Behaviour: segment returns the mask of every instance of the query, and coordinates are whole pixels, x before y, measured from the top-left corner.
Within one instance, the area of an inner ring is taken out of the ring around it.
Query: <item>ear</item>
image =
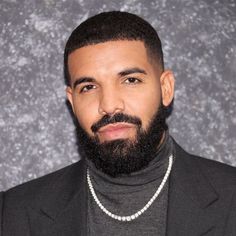
[[[73,111],[75,114],[73,99],[73,92],[71,87],[69,86],[67,86],[66,91],[67,98],[71,105]]]
[[[175,79],[172,71],[168,70],[165,70],[161,75],[160,79],[162,95],[162,101],[164,106],[168,106],[172,101],[174,97],[174,91]]]

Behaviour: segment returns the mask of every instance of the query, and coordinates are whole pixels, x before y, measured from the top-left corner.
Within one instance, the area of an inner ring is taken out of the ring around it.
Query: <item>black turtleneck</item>
[[[146,204],[154,194],[159,186],[166,172],[168,165],[168,157],[171,155],[173,147],[173,142],[167,131],[163,142],[157,152],[155,159],[151,161],[145,169],[127,175],[123,175],[116,178],[111,177],[96,169],[92,162],[87,160],[87,164],[90,171],[91,180],[96,193],[99,199],[106,209],[115,214],[123,216],[132,215],[145,206]],[[167,206],[168,202],[168,181],[158,197],[146,212],[136,219],[129,222],[120,222],[111,218],[101,211],[95,202],[89,191],[88,193],[88,235],[93,236],[121,235],[124,236],[153,235],[164,236],[166,232]]]

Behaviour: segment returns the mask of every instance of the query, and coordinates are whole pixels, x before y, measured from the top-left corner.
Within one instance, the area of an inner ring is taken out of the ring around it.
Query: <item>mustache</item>
[[[133,124],[139,126],[137,127],[141,127],[142,123],[141,119],[137,117],[128,115],[126,114],[121,113],[117,113],[112,116],[108,115],[103,116],[98,122],[94,123],[91,127],[92,132],[96,133],[100,128],[109,124],[113,124],[119,122],[124,122]]]

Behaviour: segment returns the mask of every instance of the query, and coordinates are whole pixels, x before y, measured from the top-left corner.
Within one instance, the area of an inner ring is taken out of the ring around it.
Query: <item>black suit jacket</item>
[[[236,168],[188,154],[175,143],[175,160],[171,174],[170,179],[169,201],[168,208],[167,231],[167,236],[236,236]],[[3,194],[1,201],[3,202],[1,236],[85,236],[87,228],[87,192],[86,173],[85,162],[82,160],[79,162],[53,173],[9,190]]]

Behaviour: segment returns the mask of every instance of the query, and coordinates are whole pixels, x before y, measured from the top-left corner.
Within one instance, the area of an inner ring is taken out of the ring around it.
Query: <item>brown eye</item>
[[[83,87],[82,87],[80,91],[80,93],[88,92],[89,91],[96,88],[96,86],[94,85],[87,85]]]
[[[126,79],[125,82],[126,83],[131,84],[135,84],[140,82],[142,81],[134,77],[130,77]]]

